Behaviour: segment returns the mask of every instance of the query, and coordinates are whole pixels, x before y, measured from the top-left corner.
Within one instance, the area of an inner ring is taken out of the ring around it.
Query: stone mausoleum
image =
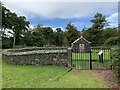
[[[90,50],[90,44],[92,43],[87,40],[81,35],[81,37],[74,41],[71,45],[73,52],[83,53],[84,52],[89,52]]]

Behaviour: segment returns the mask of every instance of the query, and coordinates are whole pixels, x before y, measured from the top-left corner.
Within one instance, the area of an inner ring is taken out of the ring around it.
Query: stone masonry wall
[[[64,66],[68,66],[70,61],[69,60],[69,56],[67,56],[71,54],[68,54],[68,51],[70,51],[66,48],[28,48],[26,49],[22,49],[8,50],[3,52],[2,56],[2,60],[10,64],[25,65],[39,65],[37,66],[41,65],[39,66],[46,65],[55,65]]]

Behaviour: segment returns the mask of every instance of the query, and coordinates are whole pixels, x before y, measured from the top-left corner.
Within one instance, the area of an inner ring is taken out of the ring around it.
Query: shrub
[[[120,82],[120,48],[115,48],[117,49],[113,49],[112,52],[113,65],[113,69],[115,72],[118,78],[118,82]]]
[[[22,45],[15,45],[14,49],[15,48],[24,48],[28,46],[24,44]]]
[[[12,38],[2,37],[2,48],[5,49],[12,48],[13,46],[13,38],[11,37]]]

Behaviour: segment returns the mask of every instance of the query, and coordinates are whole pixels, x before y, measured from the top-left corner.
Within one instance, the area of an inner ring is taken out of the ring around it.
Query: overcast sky
[[[41,24],[43,24],[45,26],[51,26],[53,28],[60,27],[65,28],[67,23],[72,22],[80,31],[85,25],[87,28],[91,27],[92,23],[90,21],[94,16],[97,13],[101,13],[106,16],[109,21],[111,26],[109,27],[116,27],[118,24],[118,4],[117,0],[115,1],[117,2],[37,2],[39,1],[31,2],[25,1],[18,2],[14,2],[14,0],[11,1],[13,2],[9,2],[5,0],[3,1],[2,1],[4,5],[5,6],[13,12],[17,13],[19,15],[23,15],[27,17],[27,18],[30,22],[30,26],[32,27],[40,23]]]

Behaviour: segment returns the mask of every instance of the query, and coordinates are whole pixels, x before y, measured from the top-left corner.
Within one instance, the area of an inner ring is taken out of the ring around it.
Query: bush
[[[11,37],[12,38],[2,37],[2,48],[5,49],[12,48],[13,46],[13,38]]]
[[[24,48],[28,46],[24,44],[22,45],[15,45],[14,49],[15,48]]]
[[[120,48],[115,48],[117,49],[113,49],[112,52],[113,65],[113,69],[115,72],[118,78],[118,82],[120,82]]]

